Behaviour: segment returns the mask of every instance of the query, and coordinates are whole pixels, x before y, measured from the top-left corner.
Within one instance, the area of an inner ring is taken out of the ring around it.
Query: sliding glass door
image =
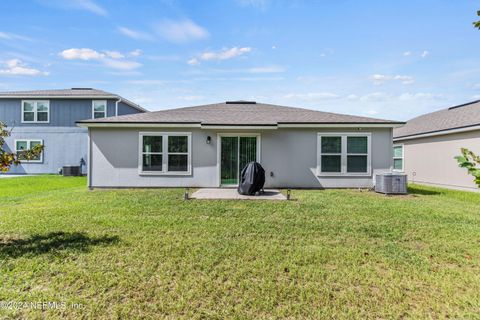
[[[252,161],[257,161],[257,136],[221,136],[221,142],[220,163],[221,185],[237,185],[239,182],[240,171],[245,167],[245,165]]]

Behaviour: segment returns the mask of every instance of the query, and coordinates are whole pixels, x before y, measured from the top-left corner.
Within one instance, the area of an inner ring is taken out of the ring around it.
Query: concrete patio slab
[[[237,189],[231,188],[203,188],[194,192],[191,196],[191,198],[196,199],[231,199],[238,200],[242,199],[255,200],[287,200],[286,196],[283,195],[279,190],[271,189],[266,189],[264,193],[258,196],[254,196],[240,195],[237,191]]]

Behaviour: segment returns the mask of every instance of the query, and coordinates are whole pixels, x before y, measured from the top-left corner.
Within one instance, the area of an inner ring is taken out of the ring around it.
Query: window
[[[342,169],[341,163],[342,151],[342,136],[326,136],[321,138],[321,172],[335,172],[340,173]]]
[[[15,140],[15,152],[18,154],[19,158],[22,162],[29,163],[39,163],[43,162],[43,152],[39,155],[30,160],[26,160],[24,156],[24,151],[29,150],[36,146],[36,145],[40,145],[43,144],[43,141],[38,139],[32,140],[34,139],[30,140]]]
[[[163,152],[162,154],[163,148],[163,136],[143,136],[143,160],[142,171],[163,171],[163,158],[162,160]]]
[[[168,136],[168,171],[184,172],[188,171],[188,136]]]
[[[49,101],[45,101],[24,100],[22,103],[22,123],[49,123]]]
[[[347,136],[347,173],[366,173],[368,170],[368,136]]]
[[[318,133],[318,147],[317,170],[318,175],[328,176],[329,175],[370,175],[371,170],[370,141],[370,133]]]
[[[404,163],[403,165],[404,159],[404,148],[403,144],[398,144],[400,145],[394,145],[393,148],[393,170],[403,172],[404,170]]]
[[[190,174],[191,170],[191,133],[140,133],[141,158],[139,162],[139,170],[140,174]]]
[[[105,100],[93,100],[92,103],[92,117],[93,119],[104,118],[107,116],[107,101]]]

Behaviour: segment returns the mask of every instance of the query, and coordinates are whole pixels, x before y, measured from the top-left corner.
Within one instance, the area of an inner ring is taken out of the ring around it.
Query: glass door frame
[[[218,187],[237,187],[239,184],[229,185],[222,185],[221,182],[221,137],[256,137],[256,161],[261,162],[261,133],[217,133],[217,183]]]

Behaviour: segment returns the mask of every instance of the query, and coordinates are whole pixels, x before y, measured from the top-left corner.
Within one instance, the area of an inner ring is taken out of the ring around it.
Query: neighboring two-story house
[[[82,171],[86,173],[88,146],[88,134],[86,128],[80,128],[76,126],[76,121],[147,112],[147,111],[136,104],[118,95],[91,88],[74,88],[70,89],[8,92],[0,92],[0,121],[5,123],[11,131],[11,136],[5,139],[5,150],[20,152],[37,144],[43,144],[45,149],[43,153],[36,159],[22,162],[19,166],[13,166],[8,173],[21,174],[58,173],[60,168],[66,165],[82,165]]]

